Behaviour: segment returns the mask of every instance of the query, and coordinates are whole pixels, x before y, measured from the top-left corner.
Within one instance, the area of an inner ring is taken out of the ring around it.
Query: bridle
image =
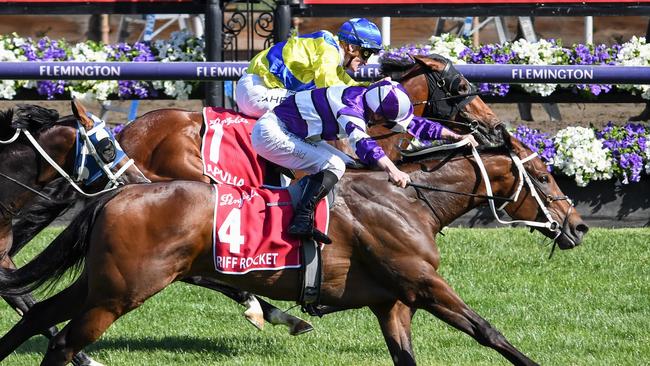
[[[111,170],[111,165],[103,162],[90,139],[83,126],[81,126],[77,120],[77,130],[79,131],[84,153],[82,159],[85,159],[88,154],[100,165],[103,172],[109,180],[105,188],[98,192],[92,193],[85,192],[69,174],[49,156],[28,129],[17,128],[15,134],[7,141],[0,140],[0,144],[10,144],[16,141],[22,132],[33,147],[49,165],[59,173],[62,177],[68,181],[75,190],[84,196],[89,197],[93,197],[112,190],[124,184],[120,178],[131,165],[134,165],[134,161],[130,158],[115,174]],[[38,192],[25,184],[2,173],[1,176],[22,187],[32,192]],[[51,198],[39,192],[40,196],[51,200]],[[3,203],[2,205],[3,209],[10,211]]]
[[[456,70],[451,61],[439,55],[434,54],[427,56],[434,60],[445,64],[444,68],[440,71],[427,69],[418,63],[409,71],[401,77],[401,80],[409,79],[420,75],[424,75],[427,82],[428,93],[426,100],[412,102],[413,106],[422,105],[426,106],[422,117],[434,118],[439,121],[448,122],[456,122],[451,118],[462,112],[467,104],[469,104],[476,96],[490,93],[478,92],[472,84],[466,81],[462,74]],[[461,88],[464,80],[468,89],[461,92]]]
[[[433,151],[457,149],[469,145],[485,185],[486,194],[482,195],[444,190],[415,183],[410,184],[416,189],[418,199],[423,200],[436,217],[438,217],[431,204],[418,189],[423,189],[439,191],[487,199],[491,211],[496,221],[502,224],[523,224],[531,228],[544,228],[556,234],[553,240],[554,244],[551,252],[552,256],[558,238],[568,225],[568,218],[574,205],[571,199],[566,196],[554,196],[546,193],[538,180],[532,179],[523,165],[538,156],[535,152],[521,159],[510,149],[509,154],[517,170],[518,178],[517,188],[510,197],[504,197],[494,196],[487,171],[480,155],[475,147],[471,146],[470,141],[466,139],[456,143],[443,145],[414,152],[403,151],[404,156],[414,156],[431,153]],[[537,203],[539,211],[538,218],[542,216],[542,221],[520,220],[502,220],[496,212],[503,211],[509,204],[518,200],[525,183],[529,191]],[[569,202],[569,208],[561,225],[553,218],[547,205],[562,200]],[[496,208],[494,200],[501,200],[505,202]]]

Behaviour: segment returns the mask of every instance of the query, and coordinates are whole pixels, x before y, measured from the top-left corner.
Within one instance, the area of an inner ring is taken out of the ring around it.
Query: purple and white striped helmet
[[[382,115],[390,122],[394,122],[403,126],[407,127],[413,118],[413,106],[405,89],[398,83],[391,81],[381,81],[370,86],[364,95],[364,101],[367,108],[371,111]]]

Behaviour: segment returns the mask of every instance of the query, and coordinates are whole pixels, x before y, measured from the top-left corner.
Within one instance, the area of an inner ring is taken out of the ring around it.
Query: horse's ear
[[[424,56],[418,55],[411,55],[412,58],[418,63],[424,66],[430,66],[432,61],[430,58]]]
[[[500,124],[495,126],[495,127],[490,130],[494,131],[491,133],[496,137],[500,145],[507,147],[505,148],[511,149],[513,148],[513,144],[512,135],[508,132],[507,128],[502,124]]]
[[[73,98],[71,102],[71,108],[74,115],[79,122],[83,125],[86,130],[90,130],[94,126],[94,122],[87,116],[87,112],[85,108],[77,98]]]

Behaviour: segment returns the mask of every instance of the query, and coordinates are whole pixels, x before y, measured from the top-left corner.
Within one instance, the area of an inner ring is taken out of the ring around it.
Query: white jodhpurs
[[[244,72],[242,76],[237,83],[236,90],[236,101],[239,111],[251,117],[258,118],[268,111],[272,109],[279,104],[288,96],[294,93],[286,89],[278,88],[268,88],[260,77],[257,75]]]
[[[253,147],[260,156],[278,165],[291,169],[302,170],[309,174],[314,174],[324,170],[328,170],[333,173],[340,179],[344,174],[347,162],[353,159],[324,141],[312,142],[301,138],[286,130],[284,123],[272,112],[268,112],[259,119],[253,128],[251,138]]]

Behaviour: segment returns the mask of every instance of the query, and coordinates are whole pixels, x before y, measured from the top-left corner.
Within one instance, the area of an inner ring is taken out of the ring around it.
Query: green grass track
[[[569,251],[557,251],[551,260],[547,259],[550,249],[540,234],[521,229],[449,229],[439,240],[441,255],[441,273],[466,302],[504,334],[508,340],[525,354],[542,365],[650,365],[650,228],[613,230],[595,229],[589,232],[582,246]],[[284,328],[270,326],[260,332],[247,323],[241,314],[243,308],[216,293],[182,284],[174,284],[133,312],[118,320],[101,339],[86,350],[93,358],[107,365],[392,365],[374,316],[366,309],[350,311],[311,319],[316,331],[296,337],[289,336]],[[413,324],[413,340],[418,363],[422,365],[503,365],[508,364],[496,351],[482,347],[467,336],[421,310],[416,313]],[[47,345],[46,338],[39,336],[31,339],[1,363],[10,366],[38,364]],[[17,262],[21,266],[59,232],[49,228],[18,256]],[[4,302],[0,307],[0,331],[5,332],[20,319]],[[290,308],[293,303],[275,302],[281,308]],[[306,317],[293,308],[292,313]]]

